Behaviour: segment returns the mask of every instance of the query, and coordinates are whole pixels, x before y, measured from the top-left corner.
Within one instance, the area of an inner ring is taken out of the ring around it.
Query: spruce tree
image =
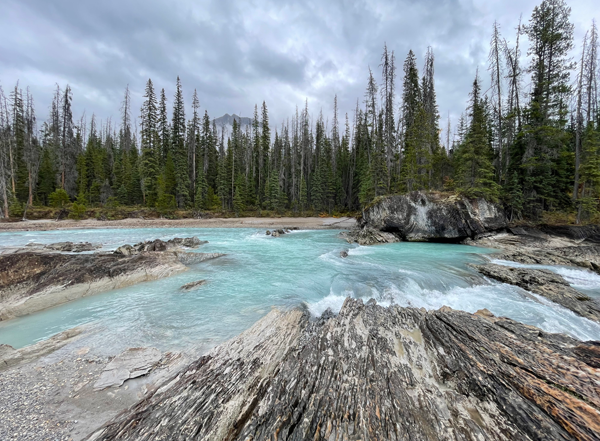
[[[157,185],[159,170],[160,142],[158,128],[158,111],[156,98],[152,81],[149,79],[146,85],[144,100],[141,111],[141,148],[142,154],[140,175],[143,183],[144,196],[146,205],[150,207],[154,207],[158,197],[158,190]]]
[[[177,77],[176,90],[173,106],[173,114],[171,128],[171,141],[173,152],[173,158],[175,165],[176,188],[175,191],[176,201],[179,208],[184,208],[188,206],[191,200],[189,195],[190,181],[188,171],[188,157],[185,143],[186,127],[183,94],[179,77]]]

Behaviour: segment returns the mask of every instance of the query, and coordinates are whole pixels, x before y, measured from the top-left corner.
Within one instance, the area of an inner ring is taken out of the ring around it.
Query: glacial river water
[[[459,245],[423,243],[400,243],[369,247],[350,245],[337,237],[339,231],[299,231],[277,238],[266,236],[263,229],[107,229],[39,232],[0,233],[0,247],[25,245],[29,242],[48,243],[63,241],[102,243],[103,251],[149,239],[196,236],[210,242],[194,251],[227,253],[227,256],[193,266],[186,272],[171,277],[89,297],[21,318],[0,322],[0,343],[22,347],[78,325],[89,324],[95,331],[85,341],[97,351],[109,355],[132,346],[153,346],[163,350],[206,350],[238,334],[249,327],[274,307],[288,308],[300,305],[317,317],[329,307],[338,312],[346,296],[365,299],[374,298],[380,303],[436,309],[444,305],[471,312],[486,308],[495,314],[537,326],[549,332],[562,332],[584,340],[600,340],[600,326],[542,298],[516,287],[487,280],[468,267],[466,263],[482,263],[492,250]],[[591,295],[600,295],[600,276],[580,269],[553,267],[571,283]],[[184,284],[204,278],[209,282],[195,291],[183,292],[178,289]],[[341,250],[350,250],[346,259],[340,257]]]

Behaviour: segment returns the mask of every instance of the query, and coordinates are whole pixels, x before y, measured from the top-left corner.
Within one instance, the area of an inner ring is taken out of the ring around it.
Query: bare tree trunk
[[[582,94],[583,82],[584,62],[584,58],[586,50],[587,40],[587,33],[585,34],[583,47],[580,72],[578,81],[577,100],[576,123],[575,155],[575,170],[573,191],[572,200],[576,201],[578,197],[579,178],[579,174],[581,150],[582,119]],[[578,216],[578,224],[579,222],[579,214]]]

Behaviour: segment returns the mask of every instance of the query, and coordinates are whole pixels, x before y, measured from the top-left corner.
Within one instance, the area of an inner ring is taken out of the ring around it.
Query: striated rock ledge
[[[600,342],[579,342],[564,335],[550,334],[505,318],[499,318],[484,310],[474,315],[445,308],[429,311],[398,307],[382,308],[371,301],[365,305],[359,300],[347,299],[338,317],[326,312],[320,320],[311,322],[307,314],[299,310],[284,312],[274,310],[247,331],[197,360],[157,390],[86,439],[91,440],[307,440],[553,440],[597,440],[600,432]]]
[[[468,238],[474,238],[482,234],[503,229],[507,226],[507,221],[504,211],[499,205],[488,202],[483,199],[470,200],[454,196],[444,197],[435,193],[415,192],[403,195],[386,196],[376,199],[371,206],[364,210],[360,228],[350,233],[357,242],[367,245],[378,243],[382,243],[380,238],[372,232],[377,231],[387,233],[386,241],[424,241],[459,242]]]
[[[223,256],[219,253],[197,253],[181,251],[179,247],[196,247],[203,244],[196,238],[169,240],[174,250],[162,250],[155,247],[156,241],[140,244],[140,251],[134,248],[132,253],[116,253],[74,254],[22,251],[0,255],[0,321],[25,315],[62,304],[75,299],[166,277],[187,270],[187,266]],[[152,247],[152,250],[145,250],[145,246]]]
[[[523,268],[517,268],[494,264],[488,264],[484,265],[470,265],[482,274],[493,279],[520,287],[526,290],[542,296],[572,311],[581,316],[600,323],[600,302],[596,299],[590,297],[574,289],[559,275],[548,270]]]

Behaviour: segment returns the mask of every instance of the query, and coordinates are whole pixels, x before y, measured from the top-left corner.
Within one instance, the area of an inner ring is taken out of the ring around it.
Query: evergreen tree
[[[189,205],[190,201],[189,189],[190,187],[190,181],[188,171],[188,158],[185,143],[186,126],[185,119],[185,111],[184,107],[183,94],[179,77],[177,77],[176,92],[173,107],[173,115],[171,127],[171,142],[173,150],[173,160],[175,164],[175,171],[176,185],[175,194],[178,207],[183,208]]]
[[[147,206],[154,207],[156,203],[158,195],[157,180],[158,182],[159,168],[160,142],[158,128],[158,112],[156,98],[152,81],[149,79],[146,85],[144,100],[141,111],[141,146],[142,156],[140,173],[143,184],[144,199]]]
[[[488,123],[483,102],[480,96],[480,79],[476,76],[471,94],[470,123],[468,132],[465,141],[458,149],[455,156],[457,174],[456,179],[459,191],[469,197],[482,197],[495,201],[499,195],[499,188],[494,178],[494,170],[492,162],[493,152],[488,131]]]

